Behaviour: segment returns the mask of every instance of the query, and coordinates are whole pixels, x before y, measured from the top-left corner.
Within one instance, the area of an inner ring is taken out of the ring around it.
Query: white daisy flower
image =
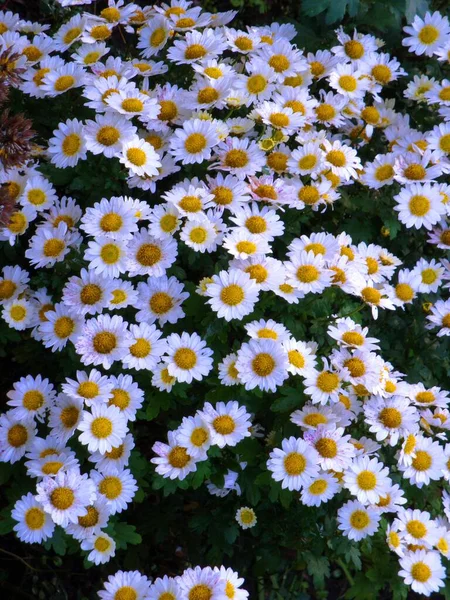
[[[181,592],[181,598],[195,598],[201,595],[210,600],[220,600],[224,595],[225,583],[221,578],[220,572],[214,572],[211,567],[202,568],[198,566],[193,569],[191,568],[186,569],[177,581]]]
[[[281,236],[284,232],[284,225],[276,211],[269,207],[265,206],[261,206],[254,202],[237,207],[234,211],[234,215],[229,219],[240,228],[246,228],[250,234],[260,237],[270,242],[277,236]]]
[[[109,237],[103,236],[98,236],[96,240],[88,242],[88,246],[84,254],[84,259],[89,262],[89,266],[96,274],[105,276],[110,278],[117,277],[121,274],[126,272],[127,252],[126,242],[121,239],[114,240]]]
[[[40,89],[47,95],[51,97],[55,97],[64,93],[73,88],[82,86],[85,82],[86,75],[84,70],[81,66],[71,62],[56,66],[55,70],[51,70],[43,76],[42,82]]]
[[[43,344],[46,348],[50,348],[54,352],[59,351],[66,346],[69,341],[75,343],[82,331],[84,323],[82,317],[75,314],[71,309],[63,303],[59,303],[45,312],[45,321],[41,322],[39,326],[39,334]]]
[[[112,292],[114,284],[110,279],[92,272],[82,269],[79,276],[71,276],[67,281],[63,289],[62,302],[77,315],[84,316],[87,314],[92,315],[100,312],[108,306],[113,297]]]
[[[412,590],[418,593],[428,596],[433,592],[438,592],[440,588],[444,586],[446,574],[445,569],[442,565],[438,552],[429,552],[425,550],[417,550],[412,552],[407,552],[400,560],[401,569],[398,575],[403,578],[405,583],[411,586]]]
[[[344,485],[357,499],[361,504],[375,504],[379,501],[381,496],[385,495],[391,483],[388,475],[390,470],[375,458],[371,458],[367,456],[355,458],[344,474]]]
[[[180,445],[175,432],[168,431],[168,444],[161,442],[156,442],[152,448],[153,452],[159,456],[150,460],[153,464],[157,465],[155,470],[160,475],[166,478],[183,480],[190,473],[196,470],[196,460],[188,453],[186,448]]]
[[[86,506],[90,505],[95,499],[95,488],[94,483],[90,480],[86,474],[81,474],[78,469],[74,469],[67,472],[59,472],[54,478],[50,477],[45,477],[41,482],[37,484],[37,491],[36,500],[41,503],[45,512],[47,512],[55,523],[64,527],[71,523],[76,523],[79,516],[85,516],[87,512]]]
[[[173,385],[177,382],[176,378],[170,375],[167,367],[165,363],[161,363],[155,367],[154,373],[152,377],[151,384],[161,391],[171,392]]]
[[[324,429],[332,428],[339,423],[340,417],[336,411],[330,407],[326,406],[316,406],[312,404],[305,404],[302,409],[294,411],[290,416],[290,420],[295,424],[306,430],[315,430],[320,427]]]
[[[184,417],[179,427],[175,432],[177,440],[182,447],[186,448],[187,454],[197,460],[205,460],[207,457],[206,453],[212,443],[210,429],[201,412],[192,417]]]
[[[104,589],[99,591],[98,594],[101,600],[118,600],[122,597],[126,600],[126,594],[135,600],[146,600],[150,587],[150,583],[148,579],[137,571],[123,571],[119,570],[113,575],[109,575],[108,579],[104,584]]]
[[[235,519],[243,530],[247,529],[252,528],[257,524],[257,518],[255,513],[253,509],[248,507],[241,507],[236,511]]]
[[[158,362],[161,355],[165,353],[166,345],[165,340],[158,339],[163,335],[154,325],[149,325],[146,323],[141,323],[138,325],[130,325],[130,333],[133,338],[130,346],[128,350],[128,354],[122,359],[124,364],[127,368],[153,370]]]
[[[127,421],[135,421],[137,411],[141,408],[144,398],[144,393],[134,381],[130,375],[119,374],[117,377],[113,376],[110,377],[110,382],[112,385],[111,396],[108,402],[108,406],[113,406],[119,409],[122,416],[124,416]]]
[[[331,284],[332,272],[325,267],[325,263],[321,254],[315,255],[312,249],[308,252],[304,251],[291,257],[290,261],[284,263],[286,270],[286,281],[296,289],[304,294],[309,293],[320,293]]]
[[[34,236],[31,238],[28,250],[25,251],[25,255],[33,266],[39,268],[43,267],[48,268],[52,267],[58,262],[62,262],[68,253],[70,252],[71,246],[76,246],[80,239],[79,233],[68,229],[66,223],[60,222],[57,227],[51,228],[44,225],[37,228]]]
[[[248,391],[257,387],[262,390],[275,392],[277,387],[281,385],[288,376],[288,359],[287,354],[281,345],[272,339],[254,339],[242,345],[237,353],[236,368],[238,372],[240,381]]]
[[[148,275],[154,277],[160,277],[165,275],[166,271],[175,261],[178,252],[176,240],[171,237],[160,239],[153,238],[148,229],[142,228],[132,238],[127,247],[127,271],[131,277],[138,275]]]
[[[218,275],[214,275],[206,290],[205,295],[209,297],[208,302],[220,318],[224,318],[228,321],[248,315],[252,312],[257,301],[259,291],[257,285],[251,278],[249,274],[236,269],[232,269],[229,271],[221,271]]]
[[[180,228],[181,224],[180,214],[176,206],[165,202],[164,204],[155,206],[149,216],[149,225],[148,229],[150,234],[157,239],[163,239],[172,236]]]
[[[48,180],[40,175],[36,175],[29,178],[27,181],[22,194],[19,198],[19,202],[24,206],[30,205],[35,211],[40,212],[49,209],[54,204],[57,199],[57,196],[53,187]]]
[[[444,43],[450,32],[450,27],[447,17],[442,17],[438,11],[433,13],[427,12],[423,20],[416,14],[411,25],[403,28],[404,32],[410,35],[402,39],[402,45],[408,47],[410,51],[418,55],[432,56],[435,51]]]
[[[329,473],[322,473],[308,483],[302,490],[300,500],[305,506],[319,506],[323,503],[327,502],[339,492],[340,486],[338,480]]]
[[[267,467],[272,473],[272,478],[276,481],[281,481],[282,489],[286,489],[298,491],[310,484],[312,479],[316,478],[319,474],[319,457],[317,451],[303,440],[295,437],[291,437],[282,441],[282,449],[276,448],[271,452],[269,460],[267,462]]]
[[[29,277],[28,272],[22,269],[18,266],[4,266],[1,272],[0,279],[0,304],[16,299],[19,296],[24,292],[29,282]]]
[[[64,394],[60,394],[56,399],[55,406],[51,408],[48,423],[51,431],[50,434],[62,443],[66,443],[68,439],[72,436],[81,418],[83,406],[82,400],[69,397]]]
[[[359,541],[364,538],[372,535],[377,531],[379,524],[380,516],[374,509],[369,506],[365,506],[357,501],[349,501],[339,509],[337,514],[338,528],[342,531],[345,536],[354,541]]]
[[[305,393],[310,396],[314,404],[319,403],[323,405],[330,401],[335,402],[339,401],[339,394],[342,389],[342,381],[338,373],[333,368],[329,366],[327,360],[323,360],[324,365],[322,370],[318,370],[317,368],[313,368],[305,373],[305,378],[304,383],[305,389]]]
[[[184,332],[180,335],[174,333],[168,336],[166,354],[162,357],[167,366],[169,374],[176,377],[177,381],[182,382],[191,383],[193,379],[200,380],[208,374],[212,367],[212,351],[206,347],[206,343],[201,339],[197,333],[189,334]]]
[[[29,416],[26,418],[18,418],[13,415],[12,411],[8,411],[0,416],[0,462],[7,462],[13,464],[22,458],[30,448],[36,435],[36,426],[33,417]]]
[[[36,320],[36,308],[34,303],[24,298],[23,299],[17,298],[17,299],[6,302],[3,306],[1,314],[2,317],[9,326],[11,328],[21,331],[34,325]]]
[[[217,153],[219,161],[216,165],[217,169],[228,171],[232,174],[241,179],[255,174],[260,171],[265,163],[265,157],[262,151],[256,143],[246,138],[241,139],[234,137],[228,137],[225,141],[219,144],[217,148]]]
[[[116,544],[114,540],[110,536],[103,532],[99,532],[85,539],[81,543],[81,549],[88,552],[87,559],[88,560],[96,565],[108,563],[111,558],[115,556]]]
[[[442,478],[446,462],[443,448],[437,441],[417,435],[415,442],[414,451],[414,457],[409,465],[399,463],[398,468],[402,473],[403,477],[409,480],[411,484],[416,486],[420,489],[425,485],[429,485],[431,480],[438,480]]]
[[[341,427],[337,428],[329,423],[324,426],[319,425],[314,431],[305,433],[304,439],[314,447],[319,455],[318,459],[320,467],[325,471],[342,472],[350,467],[355,453],[355,448],[349,441],[351,435],[343,435],[345,430]]]
[[[411,406],[408,400],[399,396],[394,396],[390,398],[371,397],[364,405],[365,420],[370,427],[369,431],[375,433],[377,441],[387,440],[390,446],[395,446],[398,442],[399,438],[418,431],[419,414],[415,408]]]
[[[126,434],[126,435],[118,446],[114,447],[108,452],[102,454],[98,451],[94,452],[89,455],[88,460],[95,464],[95,469],[100,473],[106,475],[113,475],[123,470],[128,464],[131,452],[135,445],[133,437],[131,433]]]
[[[122,142],[120,151],[115,154],[121,163],[125,165],[131,172],[139,176],[154,176],[159,174],[159,169],[161,165],[160,157],[151,144],[135,136],[128,140]]]
[[[184,312],[181,307],[182,302],[189,297],[189,293],[184,291],[184,286],[174,276],[168,277],[166,275],[156,278],[149,278],[146,283],[138,283],[137,290],[138,297],[135,306],[138,310],[135,321],[153,323],[158,320],[161,327],[165,322],[174,323],[184,317]]]
[[[30,375],[23,377],[17,382],[13,384],[13,389],[6,394],[9,399],[7,404],[14,408],[8,412],[13,417],[19,419],[26,419],[31,416],[40,419],[53,403],[56,396],[56,393],[53,386],[48,379],[43,379],[39,373],[35,378]]]
[[[243,439],[250,436],[251,418],[245,407],[240,405],[235,401],[225,402],[219,402],[213,407],[208,401],[203,408],[198,414],[210,427],[211,441],[212,445],[218,445],[220,449],[226,446],[234,446]]]
[[[426,548],[431,549],[437,541],[439,536],[439,530],[434,520],[432,520],[429,512],[416,509],[400,509],[398,513],[393,525],[401,532],[403,532],[404,538],[407,543],[417,545],[422,545]]]
[[[65,122],[59,124],[58,129],[53,131],[54,137],[49,139],[48,153],[50,157],[51,162],[59,168],[75,167],[80,160],[85,160],[87,156],[84,134],[84,126],[82,122],[76,119],[70,119]]]
[[[448,336],[450,335],[450,300],[439,300],[435,302],[431,308],[431,314],[426,316],[429,322],[430,322],[427,326],[427,328],[441,327],[437,333],[437,337]]]
[[[129,469],[125,469],[112,474],[106,475],[93,470],[90,473],[90,477],[96,486],[97,493],[106,500],[111,515],[122,512],[133,499],[138,488],[136,482]]]
[[[239,384],[239,375],[236,366],[237,354],[231,353],[224,358],[218,365],[218,376],[220,381],[222,385],[226,386],[230,386]]]
[[[91,412],[83,411],[81,419],[77,427],[82,432],[79,438],[80,442],[88,447],[89,452],[99,451],[102,455],[111,451],[113,447],[119,446],[126,434],[127,430],[126,420],[117,407],[103,404],[94,404],[91,408]]]
[[[43,509],[41,504],[37,502],[33,494],[29,493],[17,500],[11,513],[12,519],[17,522],[14,526],[14,530],[21,541],[27,543],[42,543],[53,536],[55,525],[50,516]]]
[[[131,337],[127,329],[127,323],[123,321],[122,317],[106,315],[98,315],[97,317],[87,321],[81,334],[77,339],[75,343],[75,350],[80,356],[81,362],[85,365],[103,365],[104,369],[109,369],[114,362],[118,360],[122,360],[126,354],[129,346]]]

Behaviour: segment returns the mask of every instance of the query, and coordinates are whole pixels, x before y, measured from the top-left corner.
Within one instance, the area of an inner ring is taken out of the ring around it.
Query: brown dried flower
[[[35,134],[32,128],[32,122],[22,114],[18,114],[10,116],[9,109],[5,109],[0,117],[0,161],[5,169],[22,165],[29,159],[32,149],[32,145],[31,141]]]

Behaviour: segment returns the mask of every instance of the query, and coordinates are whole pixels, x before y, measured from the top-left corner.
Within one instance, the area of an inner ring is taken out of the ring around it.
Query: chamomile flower
[[[327,406],[317,406],[310,404],[305,404],[302,409],[294,411],[290,416],[290,420],[295,424],[306,430],[315,430],[320,427],[322,429],[329,428],[333,429],[335,425],[339,423],[340,418],[336,411]]]
[[[84,259],[89,262],[89,268],[93,270],[96,274],[110,278],[117,277],[126,271],[127,255],[127,249],[126,242],[122,239],[114,239],[104,236],[98,236],[94,241],[90,241],[84,255]]]
[[[368,337],[369,329],[360,325],[355,323],[351,318],[346,317],[335,320],[335,325],[329,325],[327,332],[329,336],[337,341],[341,346],[353,349],[357,349],[369,351],[379,349],[378,342],[380,341],[376,338]]]
[[[410,544],[419,544],[431,549],[438,540],[439,531],[429,512],[416,509],[402,509],[397,512],[397,517],[394,522],[394,526],[404,535],[404,540]]]
[[[369,87],[369,81],[362,71],[355,69],[352,64],[339,63],[334,67],[329,76],[329,81],[330,87],[334,88],[341,95],[349,99],[362,99]]]
[[[0,279],[0,305],[15,299],[22,294],[22,293],[26,288],[29,281],[29,274],[18,266],[4,266],[1,272]]]
[[[32,415],[25,418],[19,418],[13,415],[12,411],[8,411],[0,416],[0,462],[7,462],[13,464],[22,458],[30,448],[36,435],[36,426]]]
[[[36,175],[29,178],[27,181],[22,194],[19,198],[19,202],[24,206],[29,205],[38,212],[47,210],[54,204],[57,199],[57,196],[53,187],[47,179],[39,175]]]
[[[198,460],[204,460],[206,457],[206,453],[212,442],[209,424],[203,418],[202,413],[198,413],[192,417],[184,417],[180,425],[175,433],[180,446],[186,448],[187,453],[195,459]]]
[[[75,343],[75,350],[80,355],[80,359],[83,364],[88,365],[93,364],[94,366],[102,364],[105,369],[109,369],[114,362],[118,360],[122,360],[126,354],[130,343],[131,337],[127,329],[127,323],[123,321],[122,317],[106,315],[101,315],[87,321],[81,334],[77,339]]]
[[[19,419],[26,419],[31,416],[40,419],[53,403],[56,395],[53,385],[47,379],[43,379],[41,375],[37,375],[35,378],[28,374],[26,377],[22,377],[19,381],[13,384],[13,389],[6,394],[9,399],[7,403],[9,406],[13,407],[9,414],[13,417]]]
[[[446,460],[443,447],[436,441],[434,441],[430,438],[425,438],[421,436],[417,436],[415,440],[414,451],[414,456],[410,464],[405,464],[399,463],[399,468],[404,478],[408,479],[410,483],[420,488],[429,484],[431,480],[439,480],[442,476],[442,471],[445,467]]]
[[[329,401],[336,402],[339,400],[339,394],[342,388],[342,381],[337,371],[330,367],[327,361],[324,358],[323,362],[324,364],[322,370],[318,370],[317,368],[311,368],[305,375],[304,386],[305,384],[305,393],[310,396],[314,404],[319,403],[323,405]]]
[[[154,323],[157,319],[162,327],[165,322],[174,323],[185,316],[181,306],[182,302],[189,297],[188,293],[183,291],[184,287],[174,276],[170,277],[163,276],[156,278],[149,278],[146,283],[139,283],[137,288],[138,298],[135,306],[139,309],[135,319],[139,322],[143,322]]]
[[[155,151],[153,146],[149,143],[136,136],[122,142],[120,151],[116,155],[121,163],[125,165],[132,173],[142,177],[147,176],[153,176],[158,175],[161,164],[160,157]]]
[[[28,250],[25,251],[25,256],[29,259],[31,264],[37,268],[44,267],[48,268],[53,267],[55,263],[63,261],[65,257],[69,252],[72,246],[77,244],[80,238],[78,233],[68,230],[66,223],[60,222],[57,227],[51,228],[44,225],[37,228],[35,235],[31,238]]]
[[[165,275],[166,271],[174,262],[176,258],[178,250],[176,241],[171,237],[160,239],[153,238],[148,229],[142,228],[132,238],[127,247],[127,270],[130,276],[143,275],[148,275],[154,277],[160,277]]]
[[[108,406],[104,404],[93,404],[91,407],[91,412],[83,411],[81,420],[77,428],[82,432],[79,438],[81,443],[87,446],[89,452],[99,451],[102,455],[111,451],[113,447],[119,446],[125,436],[127,431],[126,420],[121,414],[118,408],[114,406]]]
[[[276,481],[281,481],[281,488],[298,491],[307,486],[319,475],[319,457],[317,451],[303,440],[295,437],[291,437],[282,441],[281,449],[276,447],[271,453],[266,467],[272,472],[272,478]]]
[[[441,563],[438,552],[429,552],[425,550],[418,550],[406,553],[400,559],[400,566],[402,567],[398,574],[404,579],[406,584],[411,586],[412,590],[420,594],[428,596],[433,592],[438,592],[440,588],[445,585],[445,570]]]
[[[302,488],[300,500],[304,506],[319,506],[323,503],[327,502],[338,493],[340,486],[337,479],[331,473],[321,473]]]
[[[373,535],[378,529],[380,519],[380,515],[373,508],[365,506],[357,501],[349,501],[338,510],[337,522],[338,520],[338,528],[342,531],[345,536],[354,541],[359,541],[365,537]]]
[[[247,529],[252,528],[257,524],[257,518],[255,513],[253,509],[248,507],[241,507],[236,511],[235,519],[243,530]]]
[[[219,402],[214,406],[207,402],[199,413],[201,417],[208,425],[210,429],[211,443],[222,448],[225,446],[234,446],[243,439],[250,436],[249,429],[251,425],[250,416],[246,410],[245,406],[239,406],[238,402],[231,401],[227,403]]]
[[[206,294],[209,298],[208,302],[219,317],[224,318],[228,321],[245,316],[251,313],[258,298],[259,289],[248,273],[235,269],[230,269],[230,271],[221,271],[218,275],[214,275],[211,282],[206,289]]]
[[[14,300],[10,300],[3,305],[2,313],[2,317],[11,328],[18,331],[22,331],[34,325],[36,318],[36,307],[31,301],[24,298],[18,298]]]
[[[433,13],[427,12],[423,19],[416,15],[411,25],[404,27],[405,33],[410,35],[402,39],[402,45],[408,47],[410,51],[418,55],[432,56],[435,51],[444,43],[450,32],[450,27],[447,17],[442,17],[438,11]]]
[[[358,501],[363,504],[376,504],[385,493],[391,483],[388,475],[390,470],[386,467],[375,458],[371,458],[367,456],[355,458],[344,474],[344,486],[349,489],[350,493],[357,497]]]
[[[98,451],[91,453],[88,459],[95,464],[95,469],[102,474],[107,475],[113,475],[123,470],[128,464],[131,452],[134,447],[134,440],[132,434],[128,433],[122,440],[120,444],[114,447],[109,451],[103,454]]]
[[[124,469],[108,475],[94,470],[90,472],[90,478],[95,484],[97,493],[99,498],[104,497],[109,507],[111,515],[122,512],[133,499],[137,490],[136,482],[129,469]]]
[[[131,343],[128,349],[128,354],[126,354],[122,360],[126,367],[138,370],[144,369],[152,371],[158,362],[161,355],[164,354],[166,347],[166,342],[160,338],[162,334],[158,331],[154,325],[149,325],[146,323],[141,323],[138,325],[130,325],[130,333],[132,337]]]
[[[289,334],[288,330],[282,325],[271,319],[267,320],[262,319],[258,321],[252,321],[245,326],[246,331],[250,338],[255,339],[272,339],[282,343],[288,340]]]
[[[310,443],[318,453],[318,459],[320,467],[325,471],[342,472],[350,467],[355,453],[354,447],[349,441],[351,435],[344,435],[344,428],[337,428],[333,425],[327,423],[326,427],[319,425],[313,433],[309,432],[303,438]]]
[[[167,365],[169,374],[176,377],[177,381],[182,382],[191,383],[193,379],[200,380],[209,373],[212,367],[212,352],[207,346],[197,333],[189,334],[184,332],[180,335],[174,333],[167,337],[167,346],[166,355],[163,356],[163,360]]]
[[[20,540],[26,543],[42,543],[53,536],[55,525],[50,516],[43,510],[42,506],[30,492],[20,498],[15,504],[11,514],[12,518],[16,523],[13,528]]]
[[[239,178],[243,179],[248,176],[254,175],[261,169],[265,162],[264,154],[256,143],[246,138],[241,139],[234,137],[229,138],[217,146],[217,153],[219,161],[215,167],[227,171]]]
[[[76,523],[79,516],[85,516],[87,512],[86,506],[90,505],[95,500],[95,488],[94,483],[90,480],[86,474],[81,474],[76,468],[66,472],[60,472],[54,477],[45,477],[41,482],[37,484],[37,491],[36,500],[40,502],[45,512],[49,514],[55,523],[64,527],[71,523]]]
[[[248,391],[257,387],[262,390],[275,392],[278,386],[280,386],[288,376],[288,360],[287,353],[280,344],[271,339],[253,339],[248,343],[243,343],[237,353],[236,368],[238,372],[240,381]]]
[[[450,301],[438,300],[431,308],[431,314],[427,316],[429,323],[427,326],[429,329],[436,327],[436,326],[440,328],[436,335],[437,337],[448,336],[450,335]]]
[[[55,406],[51,408],[48,423],[51,431],[51,435],[64,444],[73,434],[81,418],[83,404],[82,400],[69,397],[64,394],[60,394],[55,401]]]
[[[196,470],[196,460],[190,455],[185,447],[180,445],[175,432],[168,431],[168,444],[161,442],[156,442],[152,448],[153,452],[159,456],[153,458],[149,461],[157,465],[155,470],[159,474],[166,478],[183,480],[189,473]]]
[[[115,541],[107,534],[103,532],[99,532],[85,539],[81,543],[81,549],[88,552],[87,560],[97,565],[107,563],[115,555],[116,545]]]
[[[46,319],[39,326],[39,335],[45,347],[50,349],[54,352],[58,351],[65,347],[69,341],[75,343],[82,331],[83,323],[83,318],[72,311],[71,308],[62,303],[57,303],[51,309],[47,310],[45,314]]]
[[[125,117],[109,112],[105,114],[98,114],[94,121],[87,120],[84,127],[84,134],[86,149],[96,155],[101,153],[108,158],[115,157],[120,150],[123,144],[133,139],[136,135],[136,128]]]
[[[95,314],[101,311],[108,306],[112,298],[113,283],[110,279],[86,270],[82,269],[79,276],[73,276],[69,278],[63,289],[63,294],[62,299],[64,304],[71,309],[75,313],[82,316]]]

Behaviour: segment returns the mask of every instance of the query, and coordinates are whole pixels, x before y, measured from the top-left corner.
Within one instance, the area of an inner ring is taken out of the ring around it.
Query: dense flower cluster
[[[76,93],[92,117],[81,121],[76,114],[58,124],[41,155],[24,167],[0,170],[0,182],[16,202],[13,213],[0,230],[0,240],[13,245],[26,239],[25,255],[33,271],[69,263],[71,271],[58,297],[30,285],[30,273],[18,266],[5,266],[0,279],[1,316],[12,329],[25,330],[54,353],[72,344],[82,364],[91,368],[65,380],[59,391],[44,377],[23,376],[8,394],[10,409],[0,417],[0,460],[13,463],[25,456],[29,476],[37,479],[36,493],[19,499],[13,513],[19,537],[27,542],[44,542],[60,524],[97,565],[114,557],[115,541],[103,531],[109,516],[125,510],[138,488],[127,463],[135,443],[129,428],[145,396],[130,374],[106,375],[102,370],[148,371],[154,388],[169,393],[174,384],[197,382],[215,372],[221,385],[275,393],[289,377],[298,377],[308,401],[290,417],[303,433],[286,439],[271,453],[266,466],[283,488],[296,491],[305,506],[318,506],[340,492],[348,499],[336,515],[341,532],[356,541],[377,531],[382,514],[394,517],[387,530],[388,547],[399,555],[401,575],[414,590],[426,594],[442,586],[445,574],[439,555],[450,556],[450,499],[444,496],[445,518],[403,506],[407,502],[400,483],[421,488],[433,480],[449,480],[450,446],[440,444],[450,426],[448,391],[411,383],[378,353],[380,341],[349,317],[330,319],[327,332],[337,345],[329,356],[318,356],[318,344],[295,339],[285,325],[269,318],[245,322],[248,339],[218,363],[200,333],[164,333],[165,325],[180,322],[189,293],[173,272],[179,252],[221,253],[217,273],[205,272],[195,291],[218,318],[230,321],[250,316],[264,293],[291,304],[332,287],[359,299],[376,320],[379,310],[401,310],[424,294],[436,294],[449,288],[450,263],[439,255],[401,268],[401,261],[386,248],[370,243],[354,244],[348,233],[330,234],[319,228],[283,244],[288,218],[298,210],[320,216],[338,202],[348,185],[364,186],[374,191],[392,185],[392,207],[403,227],[427,230],[429,243],[442,252],[450,249],[450,186],[441,179],[450,172],[450,81],[417,76],[405,87],[404,98],[428,105],[436,125],[424,132],[411,127],[408,115],[397,111],[394,100],[382,98],[385,87],[407,74],[397,60],[382,51],[383,42],[370,35],[337,31],[337,46],[306,55],[294,45],[295,27],[276,24],[239,31],[228,26],[235,12],[209,14],[185,0],[143,8],[111,0],[99,15],[78,11],[50,37],[46,26],[25,22],[12,12],[0,12],[0,52],[18,53],[16,89],[38,100]],[[235,446],[247,436],[261,436],[243,402],[233,401],[206,404],[153,446],[157,474],[180,481],[197,468],[211,446]],[[176,579],[157,580],[153,585],[136,572],[116,573],[100,596],[111,600],[121,585],[134,590],[136,598],[211,599],[247,597],[234,571],[196,567]],[[60,197],[42,168],[47,162],[61,169],[78,166],[96,154],[121,165],[128,188],[147,200],[124,196],[104,197],[90,207],[71,197]],[[446,17],[427,14],[424,20],[416,16],[403,41],[410,51],[450,63],[450,27]],[[450,300],[439,299],[429,308],[428,327],[441,336],[450,336]],[[136,57],[128,60],[112,55],[114,31],[129,34]],[[76,434],[96,469],[82,475],[79,460],[67,444]],[[222,490],[209,483],[208,490],[219,497],[239,488],[237,472],[228,471]],[[252,508],[240,507],[235,516],[242,528],[255,526],[256,516]],[[60,0],[62,7],[89,3],[84,1]],[[394,447],[396,476],[389,470]],[[352,435],[357,425],[366,435]]]

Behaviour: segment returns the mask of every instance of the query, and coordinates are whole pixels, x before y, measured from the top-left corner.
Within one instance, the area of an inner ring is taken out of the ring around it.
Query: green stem
[[[354,586],[354,579],[350,572],[348,568],[345,564],[342,559],[337,559],[337,563],[342,569],[347,579],[350,586]]]

